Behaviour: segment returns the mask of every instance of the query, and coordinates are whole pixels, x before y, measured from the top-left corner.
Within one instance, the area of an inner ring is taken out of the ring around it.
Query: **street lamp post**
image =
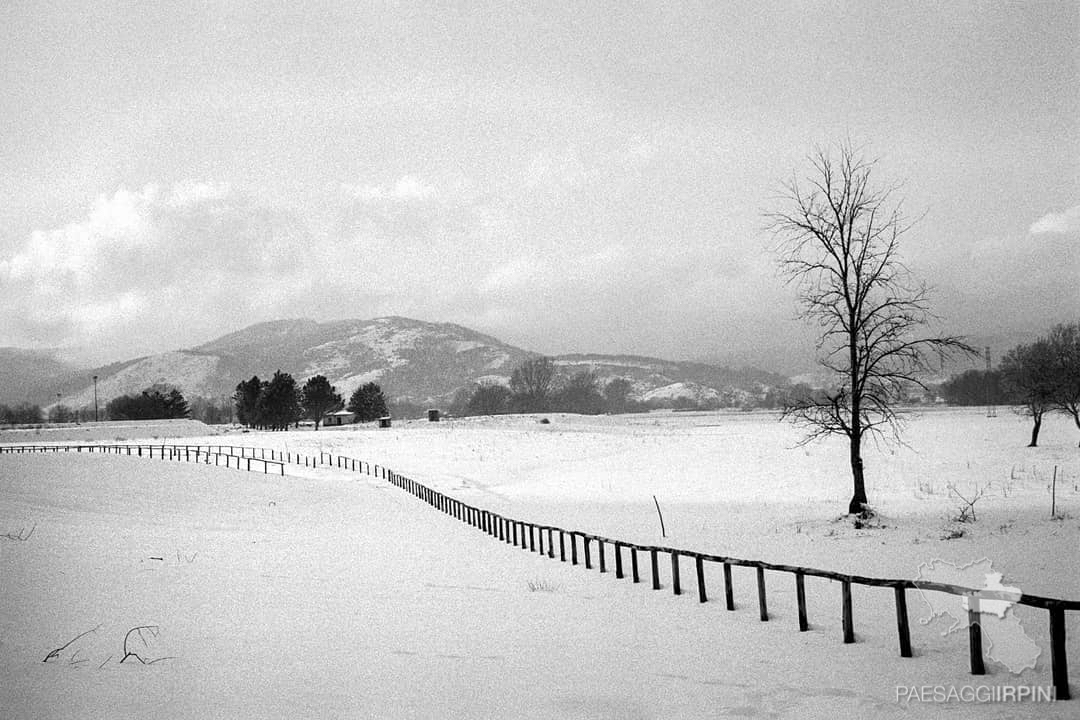
[[[98,422],[99,418],[98,413],[98,403],[97,384],[98,376],[94,374],[93,378],[94,386],[94,400],[95,418],[95,422]]]

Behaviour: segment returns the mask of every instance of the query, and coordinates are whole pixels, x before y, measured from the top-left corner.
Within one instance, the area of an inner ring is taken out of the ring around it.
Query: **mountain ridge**
[[[527,359],[542,355],[458,324],[429,322],[400,316],[387,316],[367,320],[349,319],[320,322],[303,317],[257,323],[187,349],[169,351],[89,369],[63,368],[64,372],[54,376],[53,386],[61,393],[61,402],[72,407],[91,407],[95,399],[91,376],[98,375],[97,396],[101,409],[112,398],[136,392],[158,382],[179,387],[187,396],[226,400],[239,382],[252,376],[269,377],[276,369],[291,373],[300,383],[317,374],[325,375],[346,397],[363,382],[378,382],[393,401],[445,407],[460,389],[479,382],[507,383],[514,368]],[[700,397],[746,397],[787,381],[783,376],[754,368],[732,369],[700,362],[682,361],[628,354],[571,353],[551,356],[557,367],[567,375],[585,368],[596,372],[602,383],[617,376],[629,379],[639,399],[660,389],[659,398],[688,392]],[[35,400],[45,406],[56,401],[45,380]]]

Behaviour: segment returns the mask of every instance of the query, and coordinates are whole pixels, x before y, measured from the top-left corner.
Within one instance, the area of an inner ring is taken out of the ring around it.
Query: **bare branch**
[[[92,629],[79,634],[60,647],[50,652],[42,661],[47,663],[47,662],[52,659],[58,658],[61,652],[74,643],[85,636],[93,633],[100,629],[101,625],[101,624]]]

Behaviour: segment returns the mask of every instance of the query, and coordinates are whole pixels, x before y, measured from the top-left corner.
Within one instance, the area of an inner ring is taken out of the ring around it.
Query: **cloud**
[[[195,181],[182,181],[173,186],[168,197],[169,204],[178,208],[189,207],[224,199],[232,194],[231,186],[227,183]]]
[[[1070,233],[1080,233],[1080,204],[1059,213],[1048,213],[1032,224],[1029,230],[1030,234],[1052,233],[1061,234]]]
[[[267,209],[220,183],[188,181],[165,188],[150,184],[138,190],[121,189],[96,199],[82,219],[57,228],[36,231],[8,257],[0,257],[0,336],[6,343],[31,347],[58,346],[77,354],[91,347],[93,356],[114,359],[133,354],[194,344],[220,330],[223,323],[242,325],[282,313],[311,285],[310,272],[318,253],[303,226],[287,214]]]
[[[631,139],[626,153],[631,162],[642,165],[647,165],[654,159],[657,153],[657,147],[654,142],[640,135],[635,135]]]
[[[435,188],[413,175],[404,175],[391,186],[365,184],[361,185],[343,184],[342,188],[348,196],[363,201],[390,201],[404,203],[427,200],[435,195]]]

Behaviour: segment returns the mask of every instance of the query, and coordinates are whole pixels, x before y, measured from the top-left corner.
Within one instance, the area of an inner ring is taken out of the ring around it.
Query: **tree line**
[[[942,394],[947,403],[957,405],[1012,405],[1022,414],[1032,419],[1029,447],[1036,447],[1043,420],[1047,413],[1060,413],[1070,417],[1080,430],[1080,322],[1056,324],[1047,332],[1030,343],[1017,345],[1006,353],[996,369],[967,371],[953,376],[941,386]]]
[[[154,385],[136,394],[124,395],[110,400],[105,407],[107,417],[112,420],[186,419],[190,414],[190,407],[182,392],[177,388],[165,385]]]
[[[450,414],[464,416],[490,415],[518,413],[561,412],[584,414],[643,412],[649,409],[646,404],[631,398],[632,383],[624,378],[616,378],[603,385],[593,370],[582,370],[568,376],[559,376],[552,358],[540,357],[527,360],[512,371],[508,386],[494,382],[483,382],[460,389],[450,404]]]
[[[317,375],[307,380],[303,387],[299,386],[291,374],[278,370],[270,380],[262,380],[257,375],[238,384],[232,397],[235,405],[237,422],[254,429],[287,430],[290,425],[297,425],[301,419],[313,420],[316,430],[327,414],[346,409],[356,415],[355,422],[369,422],[388,415],[387,399],[378,384],[371,382],[363,384],[352,393],[347,404],[342,396],[324,375]]]

